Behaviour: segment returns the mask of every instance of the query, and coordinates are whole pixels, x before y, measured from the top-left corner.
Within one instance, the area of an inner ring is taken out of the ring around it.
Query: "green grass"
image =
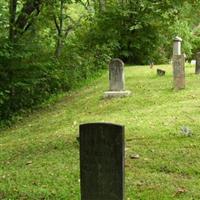
[[[186,68],[186,79],[187,85],[186,89],[178,92],[172,90],[172,74],[170,66],[159,66],[167,70],[166,76],[162,77],[156,76],[156,68],[136,67],[126,67],[126,88],[132,91],[132,95],[126,98],[106,100],[102,99],[103,93],[108,87],[107,74],[89,84],[80,90],[69,93],[50,108],[36,113],[10,128],[1,131],[0,146],[1,151],[0,158],[0,199],[29,199],[53,199],[80,200],[79,173],[79,147],[76,139],[80,122],[81,123],[101,121],[117,123],[125,125],[126,143],[126,200],[164,200],[173,199],[196,200],[200,199],[200,94],[200,76],[194,75],[194,70],[191,66]],[[182,126],[187,126],[192,130],[193,134],[191,137],[183,136],[179,133]],[[139,159],[130,159],[133,154],[139,154]]]

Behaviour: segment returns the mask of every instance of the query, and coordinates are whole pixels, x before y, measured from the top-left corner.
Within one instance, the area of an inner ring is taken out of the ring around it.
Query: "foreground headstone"
[[[165,74],[165,70],[159,69],[157,69],[157,75],[160,76],[164,76]]]
[[[200,53],[199,51],[196,55],[196,65],[195,72],[196,74],[200,74]]]
[[[81,187],[81,200],[124,200],[124,126],[112,124],[104,123],[93,123],[87,124],[80,125],[80,165]]]
[[[173,86],[175,90],[177,90],[184,89],[185,87],[185,59],[184,55],[174,55],[173,58]]]
[[[117,58],[115,58],[110,62],[109,69],[109,91],[105,92],[104,95],[105,98],[110,97],[121,97],[130,95],[130,91],[125,91],[125,86],[124,69],[124,65],[123,61]]]

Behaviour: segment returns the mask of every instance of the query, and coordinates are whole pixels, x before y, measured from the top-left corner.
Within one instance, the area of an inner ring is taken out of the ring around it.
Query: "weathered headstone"
[[[176,55],[181,55],[181,46],[182,38],[181,38],[177,36],[176,36],[173,41],[173,56]]]
[[[117,58],[115,59],[114,59],[110,62],[109,69],[109,77],[110,87],[110,91],[123,91],[125,88],[124,71],[124,65],[123,61]]]
[[[159,69],[157,69],[157,75],[160,76],[164,76],[165,74],[165,70]]]
[[[199,51],[196,55],[196,65],[195,72],[196,74],[200,74],[200,53]]]
[[[185,87],[185,60],[184,55],[174,55],[173,58],[173,85],[175,90],[177,90],[184,89]]]
[[[81,187],[81,200],[124,200],[124,126],[106,123],[92,123],[90,124],[86,124],[80,125],[80,165]]]
[[[154,63],[152,62],[150,62],[150,68],[151,70],[154,66]]]
[[[181,54],[181,45],[182,39],[180,37],[176,36],[173,41],[173,60],[173,86],[175,90],[185,89],[185,58],[184,54]]]
[[[113,58],[109,65],[109,91],[108,91],[104,93],[104,97],[119,97],[128,96],[130,93],[130,91],[125,91],[125,86],[124,69],[124,65],[123,61],[117,58],[114,59]]]

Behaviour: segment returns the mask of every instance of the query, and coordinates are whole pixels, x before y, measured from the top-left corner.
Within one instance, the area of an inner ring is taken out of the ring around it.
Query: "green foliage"
[[[64,57],[62,61],[53,61],[53,59],[46,58],[47,62],[42,62],[40,61],[32,63],[23,62],[16,68],[12,68],[9,72],[5,70],[4,74],[1,74],[1,82],[0,105],[0,119],[7,119],[11,117],[13,113],[34,107],[34,106],[43,102],[44,100],[49,98],[51,94],[58,93],[62,91],[67,91],[72,88],[76,87],[81,84],[81,80],[84,80],[88,78],[93,74],[97,73],[99,67],[99,63],[95,63],[94,60],[85,60],[77,53],[73,53],[73,55],[66,55],[65,59],[69,59],[67,63],[64,62]],[[6,77],[10,77],[10,79],[6,81],[2,80]],[[87,54],[88,58],[92,54]],[[1,72],[3,72],[3,68],[1,68]],[[73,58],[74,60],[70,59]]]
[[[106,0],[95,1],[63,0],[34,1],[20,0],[17,1],[16,10],[14,5],[9,9],[10,3],[16,0],[10,1],[1,0],[0,5],[1,9],[0,16],[0,120],[9,119],[16,113],[20,111],[30,110],[47,99],[52,95],[78,87],[86,81],[100,72],[108,63],[112,57],[118,57],[129,63],[139,64],[146,64],[150,62],[159,63],[167,62],[171,56],[172,48],[171,49],[173,36],[180,35],[183,39],[183,50],[187,55],[190,60],[200,48],[199,15],[200,5],[199,1],[193,1],[187,0],[181,1],[163,0],[159,1],[141,0],[134,1],[130,0],[126,1]]]
[[[135,1],[127,1],[122,3],[118,3],[115,1],[108,1],[104,10],[96,13],[90,33],[90,37],[93,43],[97,42],[106,44],[110,46],[115,56],[123,59],[124,61],[137,64],[146,64],[152,61],[156,63],[161,63],[166,62],[171,58],[172,50],[172,41],[174,36],[178,35],[182,37],[184,42],[183,45],[183,51],[190,57],[192,53],[194,46],[193,42],[194,38],[192,31],[194,24],[198,22],[199,15],[197,10],[195,10],[195,14],[191,16],[194,11],[193,6],[199,6],[200,4],[198,1],[193,2],[187,1],[160,1],[158,2],[146,0],[144,1],[139,0]]]

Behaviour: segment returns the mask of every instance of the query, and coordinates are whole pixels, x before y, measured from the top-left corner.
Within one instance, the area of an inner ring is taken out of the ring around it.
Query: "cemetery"
[[[25,0],[12,0],[8,2],[1,0],[0,5],[1,9],[0,14],[0,84],[0,200],[200,200],[200,28],[199,19],[200,1],[152,1],[148,0],[138,1],[71,1],[57,0],[53,1]]]
[[[195,66],[187,65],[185,69],[186,74],[187,86],[184,90],[173,91],[173,73],[172,66],[162,65],[162,69],[166,70],[166,75],[160,79],[156,74],[156,65],[153,70],[146,66],[125,67],[126,86],[133,93],[129,96],[120,98],[102,99],[102,97],[109,86],[108,72],[100,78],[92,82],[79,91],[75,91],[66,96],[63,100],[57,103],[49,110],[45,110],[41,113],[36,113],[10,129],[1,132],[1,197],[9,196],[13,199],[35,199],[45,198],[54,199],[103,199],[99,189],[111,195],[109,187],[114,186],[114,194],[119,195],[115,198],[109,195],[109,199],[184,199],[199,199],[199,167],[200,161],[199,157],[200,151],[199,147],[200,143],[199,136],[200,125],[199,120],[199,108],[200,90],[197,86],[200,82],[199,76],[194,73]],[[105,129],[105,135],[97,135],[101,128],[98,124],[90,130],[88,123],[95,123],[98,122],[112,122],[120,126]],[[95,163],[95,156],[100,156],[99,163],[101,160],[106,167],[105,174],[98,174]],[[97,179],[101,181],[102,185],[98,187],[94,184]],[[108,149],[99,137],[106,138]],[[187,127],[192,131],[192,135],[187,135]],[[117,142],[118,138],[112,134],[119,133],[119,143]],[[82,183],[80,179],[80,170],[82,170]],[[76,139],[82,133],[79,140],[81,147]],[[112,151],[112,145],[116,145],[115,150]],[[101,195],[95,198],[91,195]],[[181,130],[186,126],[186,131]],[[93,146],[99,143],[99,147]],[[80,181],[82,186],[80,190]]]

